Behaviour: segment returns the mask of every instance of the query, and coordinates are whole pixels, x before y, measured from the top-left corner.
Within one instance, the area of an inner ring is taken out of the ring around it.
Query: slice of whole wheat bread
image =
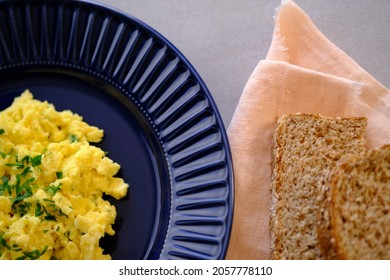
[[[362,153],[365,149],[364,131],[367,124],[367,119],[362,117],[350,118],[331,118],[323,117],[317,114],[288,114],[279,118],[278,125],[273,138],[273,161],[274,167],[271,186],[272,197],[270,222],[271,234],[271,245],[272,259],[323,259],[324,257],[320,249],[317,231],[319,204],[317,200],[319,192],[328,177],[330,171],[343,155],[351,153]]]
[[[329,212],[331,227],[331,235],[333,240],[332,249],[337,259],[390,259],[390,145],[386,145],[381,148],[369,151],[361,155],[353,155],[347,156],[340,161],[331,176],[330,185],[331,201],[329,205]]]

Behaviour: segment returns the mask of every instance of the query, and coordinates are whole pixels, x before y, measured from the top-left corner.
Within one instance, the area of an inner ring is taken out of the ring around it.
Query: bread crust
[[[271,246],[271,259],[281,259],[282,242],[275,232],[276,227],[278,227],[281,218],[276,206],[279,202],[278,195],[278,190],[280,189],[281,183],[277,181],[277,174],[279,174],[280,170],[282,154],[283,150],[279,147],[283,147],[282,139],[280,136],[283,129],[283,117],[278,119],[278,125],[273,136],[273,155],[272,159],[274,167],[271,180],[271,200],[272,198],[270,213],[270,224]]]

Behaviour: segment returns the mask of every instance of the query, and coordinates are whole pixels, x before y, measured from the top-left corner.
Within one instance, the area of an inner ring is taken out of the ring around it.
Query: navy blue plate
[[[226,253],[232,220],[233,194],[232,165],[228,142],[220,115],[208,90],[195,70],[179,51],[155,31],[135,18],[99,4],[83,1],[13,1],[0,1],[0,110],[6,109],[24,89],[30,89],[35,98],[53,103],[59,111],[69,109],[79,114],[89,123],[105,130],[105,137],[99,145],[111,158],[122,166],[119,176],[123,177],[130,185],[128,196],[118,201],[108,198],[117,207],[118,217],[115,226],[117,233],[114,237],[104,237],[100,245],[115,259],[223,259]]]

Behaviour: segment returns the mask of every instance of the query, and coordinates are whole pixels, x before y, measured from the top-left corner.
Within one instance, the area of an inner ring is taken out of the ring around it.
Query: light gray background
[[[279,6],[281,0],[97,0],[99,2],[123,11],[141,20],[159,32],[177,47],[191,63],[203,79],[213,96],[223,119],[225,126],[229,125],[246,81],[257,63],[266,56],[271,42],[274,25],[273,17],[275,8]],[[294,0],[309,15],[320,30],[334,43],[348,54],[386,87],[390,88],[390,0]]]

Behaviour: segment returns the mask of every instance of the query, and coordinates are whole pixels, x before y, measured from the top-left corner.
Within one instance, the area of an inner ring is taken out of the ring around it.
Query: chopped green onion
[[[42,205],[40,203],[36,203],[35,216],[35,217],[39,217],[39,216],[43,215],[44,211],[42,208]]]
[[[18,257],[17,260],[24,260],[26,259],[35,260],[37,259],[44,254],[45,254],[48,248],[48,246],[44,246],[46,247],[41,251],[37,250],[34,250],[30,252],[23,252],[23,256]]]
[[[18,169],[22,169],[24,168],[24,164],[22,163],[9,163],[5,164],[6,166],[11,167],[16,167]]]
[[[77,142],[78,140],[77,136],[73,134],[71,134],[70,137],[70,142],[73,143]]]
[[[20,175],[21,177],[25,177],[29,172],[33,172],[32,171],[30,167],[26,167]]]
[[[32,159],[31,157],[31,163],[33,167],[37,166],[41,164],[41,161],[42,155],[36,155],[38,156],[34,156]]]
[[[49,185],[49,186],[45,188],[45,190],[49,195],[54,196],[58,191],[59,189],[60,191],[61,185],[60,183],[57,187],[52,185]]]
[[[48,213],[47,214],[44,218],[46,221],[56,221],[56,217],[55,216]]]
[[[2,188],[3,191],[7,191],[10,196],[12,192],[11,188],[11,185],[9,183],[9,178],[5,176],[3,176],[2,179],[3,183]]]
[[[28,156],[24,156],[21,161],[18,161],[18,158],[17,161],[18,162],[22,163],[26,162],[28,164],[30,160],[30,157]]]
[[[6,233],[2,233],[1,235],[0,233],[0,246],[8,249],[9,250],[11,249],[9,245],[7,244],[5,239],[3,239],[3,235]]]

